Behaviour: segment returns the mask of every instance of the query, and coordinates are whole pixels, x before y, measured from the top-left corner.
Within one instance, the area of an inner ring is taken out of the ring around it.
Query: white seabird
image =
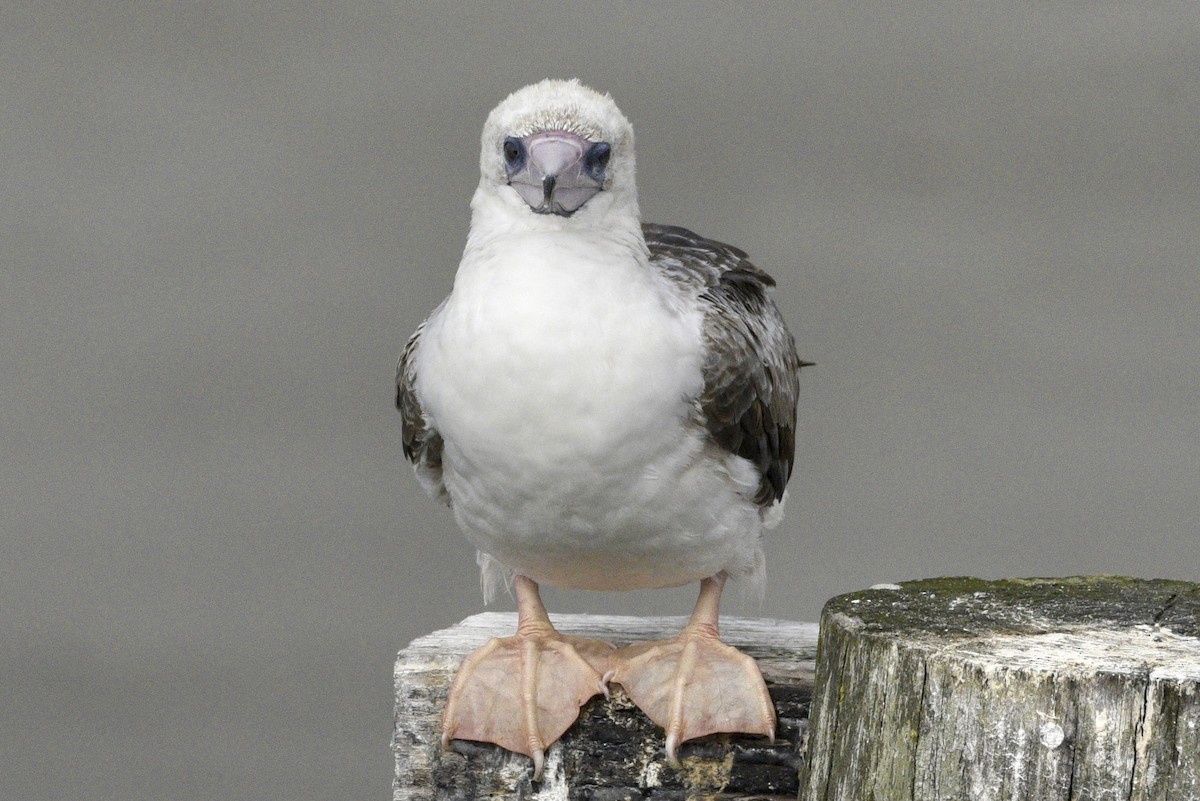
[[[774,735],[774,712],[756,664],[718,639],[718,601],[727,576],[759,586],[763,579],[762,530],[778,521],[793,459],[799,361],[791,335],[767,292],[775,283],[738,249],[672,226],[642,224],[637,201],[633,128],[611,99],[573,81],[548,80],[517,90],[492,111],[482,131],[481,178],[473,198],[471,229],[451,293],[410,338],[399,361],[397,406],[403,415],[403,448],[427,490],[451,506],[457,522],[476,549],[488,599],[501,581],[515,585],[519,622],[516,636],[494,640],[466,659],[453,685],[444,718],[443,743],[454,737],[492,742],[532,757],[539,777],[545,749],[571,725],[583,703],[615,680],[667,734],[667,755],[674,762],[678,742],[722,730]],[[676,586],[699,580],[702,590],[691,620],[676,639],[617,651],[605,643],[565,637],[552,629],[536,585],[608,591]]]

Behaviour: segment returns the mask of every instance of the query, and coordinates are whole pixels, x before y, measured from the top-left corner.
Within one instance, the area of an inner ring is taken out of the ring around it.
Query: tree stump
[[[723,639],[757,659],[777,711],[778,729],[775,744],[760,736],[716,735],[683,743],[680,748],[681,770],[670,767],[664,759],[664,734],[613,685],[610,699],[597,696],[584,707],[579,720],[548,752],[542,781],[531,782],[532,761],[492,745],[455,740],[446,752],[439,745],[441,717],[449,685],[463,657],[492,637],[511,635],[516,628],[516,615],[491,613],[472,616],[455,626],[415,640],[399,654],[395,669],[396,714],[393,746],[396,760],[395,801],[493,798],[621,800],[632,799],[679,800],[796,797],[812,685],[817,631],[815,624],[729,618],[720,620]],[[683,617],[648,618],[551,615],[554,624],[564,633],[606,640],[617,645],[674,636],[687,620]]]
[[[1200,584],[1101,577],[1094,578],[994,581],[964,578],[920,581],[841,596],[830,601],[823,611],[804,795],[810,801],[953,801],[997,799],[1012,801],[1200,801]]]

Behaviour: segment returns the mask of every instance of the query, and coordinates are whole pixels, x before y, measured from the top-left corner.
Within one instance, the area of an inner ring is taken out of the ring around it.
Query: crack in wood
[[[1153,616],[1153,623],[1157,625],[1174,605],[1180,597],[1181,593],[1173,593],[1168,598],[1165,605]]]
[[[921,732],[925,719],[925,713],[928,703],[928,666],[923,659],[920,663],[920,684],[919,705],[914,723],[913,744],[913,753],[919,752],[921,737]],[[914,767],[908,796],[911,800],[916,798],[917,777],[918,773]]]
[[[1128,799],[1133,800],[1136,785],[1139,778],[1139,769],[1144,769],[1147,743],[1145,737],[1146,720],[1150,704],[1150,696],[1152,685],[1149,674],[1145,678],[1145,686],[1143,690],[1141,706],[1137,722],[1134,727],[1134,736],[1129,781],[1126,795]]]

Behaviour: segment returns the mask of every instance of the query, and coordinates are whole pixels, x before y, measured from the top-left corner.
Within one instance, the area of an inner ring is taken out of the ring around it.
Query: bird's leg
[[[719,601],[725,579],[724,573],[702,581],[699,597],[691,617],[679,635],[671,640],[637,644],[617,651],[616,668],[610,680],[621,684],[632,701],[666,732],[666,756],[672,765],[678,766],[677,751],[680,742],[717,732],[762,734],[774,739],[775,712],[762,675],[753,659],[720,641],[718,625]]]
[[[559,738],[577,718],[580,707],[596,694],[607,693],[606,680],[613,647],[600,641],[563,636],[553,628],[540,598],[536,582],[521,575],[515,578],[519,622],[515,636],[493,639],[467,657],[460,668],[451,687],[443,719],[442,744],[445,748],[455,738],[495,743],[507,749],[530,756],[534,762],[534,780],[540,779],[545,749]]]

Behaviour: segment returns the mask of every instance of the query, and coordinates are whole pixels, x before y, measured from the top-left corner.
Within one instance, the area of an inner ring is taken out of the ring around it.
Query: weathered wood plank
[[[530,760],[491,745],[455,741],[450,752],[439,747],[441,714],[450,682],[462,658],[491,637],[510,635],[516,628],[516,615],[491,613],[472,616],[456,626],[417,639],[400,653],[395,667],[396,719],[393,742],[396,760],[395,800],[502,798],[615,800],[630,799],[681,800],[691,798],[795,798],[813,677],[817,630],[815,624],[722,617],[722,638],[758,659],[780,719],[775,745],[760,737],[719,735],[684,743],[679,750],[683,768],[676,770],[664,762],[663,735],[614,685],[611,699],[596,698],[583,709],[580,719],[548,753],[543,781],[532,783]],[[556,627],[565,633],[606,640],[617,645],[674,636],[686,621],[685,617],[605,617],[581,615],[551,615]]]
[[[1016,801],[1200,801],[1200,584],[1094,576],[1090,578],[998,581],[971,579],[926,580],[841,596],[829,602],[823,613],[804,798],[814,801],[948,801],[1001,799]]]

